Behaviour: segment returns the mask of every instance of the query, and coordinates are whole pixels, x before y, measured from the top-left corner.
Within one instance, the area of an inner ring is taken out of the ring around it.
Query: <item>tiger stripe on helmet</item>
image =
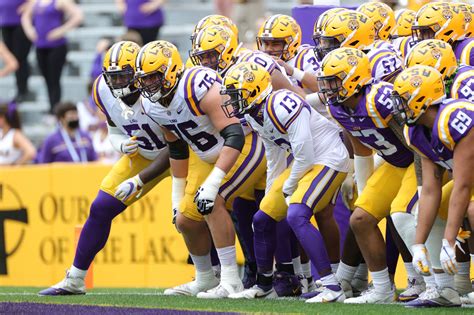
[[[111,51],[111,55],[109,61],[109,66],[112,67],[117,67],[119,62],[120,52],[122,47],[125,43],[124,41],[120,41],[112,46]]]
[[[271,33],[271,32],[273,25],[278,18],[282,16],[281,14],[278,14],[274,15],[267,20],[264,27],[264,31],[267,33]]]

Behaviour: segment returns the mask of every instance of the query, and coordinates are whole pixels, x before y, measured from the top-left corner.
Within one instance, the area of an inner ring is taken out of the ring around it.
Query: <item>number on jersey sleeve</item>
[[[309,105],[300,97],[294,93],[287,90],[281,90],[271,94],[267,101],[266,106],[266,110],[269,118],[278,131],[283,134],[286,134],[288,128],[291,124],[298,116],[302,110],[306,108],[306,109],[310,111]]]
[[[474,111],[474,105],[466,102],[465,105],[452,104],[444,108],[439,118],[437,127],[440,140],[449,148],[453,151],[455,146],[473,127]]]
[[[199,103],[204,97],[210,89],[215,82],[220,82],[217,73],[210,69],[202,67],[193,67],[185,72],[184,77],[184,89],[180,90],[183,95],[181,95],[184,99],[188,107],[192,113],[196,116],[200,116],[206,114],[200,109]]]

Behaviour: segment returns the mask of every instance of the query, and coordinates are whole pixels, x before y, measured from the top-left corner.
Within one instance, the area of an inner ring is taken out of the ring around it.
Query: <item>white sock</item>
[[[466,261],[468,262],[458,262],[458,274],[461,275],[469,275],[470,273],[470,261]]]
[[[422,276],[417,273],[416,272],[411,262],[407,262],[409,263],[404,263],[408,278],[410,281],[415,279],[418,282],[422,281]]]
[[[71,266],[69,269],[69,275],[74,278],[79,278],[84,279],[87,273],[87,270],[83,270],[79,269],[76,267],[72,265]]]
[[[474,263],[474,254],[470,254],[471,262],[473,265]]]
[[[310,261],[301,265],[302,269],[302,273],[305,277],[306,278],[312,277],[311,267],[311,263]]]
[[[191,254],[190,255],[193,261],[193,263],[197,272],[207,272],[212,269],[211,259],[209,254],[203,256],[199,256]]]
[[[216,248],[217,253],[222,267],[227,266],[236,266],[236,252],[235,245],[231,245],[233,246],[229,246],[221,248]]]
[[[434,275],[438,289],[442,289],[447,287],[455,289],[454,288],[454,277],[455,276],[444,273],[435,273]]]
[[[298,256],[294,258],[293,257],[292,261],[295,275],[299,275],[303,274],[302,266],[300,256]]]
[[[336,274],[334,273],[336,273],[339,266],[339,263],[332,263],[331,265],[331,269],[332,273]]]
[[[386,268],[380,271],[371,272],[374,288],[377,293],[379,293],[386,294],[386,293],[391,291],[392,290],[391,283],[388,271],[388,268]]]
[[[339,281],[344,280],[351,282],[357,269],[357,267],[355,267],[347,265],[341,261],[339,265],[338,269],[336,273],[336,276]]]
[[[433,277],[433,272],[431,270],[432,274],[432,275],[428,276],[423,276],[423,279],[425,283],[427,288],[430,287],[436,287],[436,281],[434,275]]]
[[[328,275],[323,277],[320,279],[322,283],[324,286],[331,285],[339,285],[339,281],[338,283],[336,276],[332,273]]]
[[[357,268],[357,269],[354,275],[354,278],[363,279],[368,279],[368,269],[366,263],[361,263]]]

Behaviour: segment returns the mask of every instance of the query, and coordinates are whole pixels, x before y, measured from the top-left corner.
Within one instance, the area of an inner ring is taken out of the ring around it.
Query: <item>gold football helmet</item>
[[[136,59],[136,76],[143,95],[153,102],[158,102],[171,94],[178,84],[179,80],[184,68],[180,55],[176,47],[172,44],[166,41],[161,40],[151,42],[144,46],[140,51]]]
[[[213,25],[203,29],[197,35],[192,44],[192,48],[189,54],[192,61],[195,65],[201,65],[215,70],[220,74],[226,71],[231,65],[235,56],[236,56],[238,48],[238,40],[234,33],[229,29],[225,27],[217,25]]]
[[[313,37],[312,37],[315,44],[315,45],[319,45],[322,29],[326,22],[333,16],[338,13],[349,10],[345,8],[333,8],[323,12],[318,18],[314,25],[313,32]]]
[[[301,45],[301,29],[298,23],[290,16],[281,14],[270,16],[260,27],[257,37],[257,45],[258,49],[268,54],[284,61],[287,61],[291,59],[296,55],[298,47]]]
[[[136,43],[129,41],[122,41],[115,44],[106,52],[103,62],[103,74],[106,83],[110,89],[114,97],[119,98],[124,97],[138,90],[135,84],[135,60],[140,48]]]
[[[394,89],[391,97],[394,103],[394,111],[400,113],[405,120],[408,126],[413,126],[425,111],[432,105],[441,103],[445,98],[445,88],[441,73],[437,70],[431,67],[423,65],[417,65],[406,69],[399,74],[394,82]]]
[[[420,42],[414,46],[407,56],[405,62],[407,68],[417,65],[423,65],[430,66],[438,70],[442,75],[444,80],[452,76],[455,72],[457,68],[457,64],[456,57],[452,48],[449,44],[440,40],[430,39],[432,40],[425,40]]]
[[[421,7],[417,13],[412,28],[413,36],[415,40],[419,41],[427,39],[439,39],[451,44],[455,41],[462,38],[464,35],[464,25],[465,25],[463,16],[455,13],[452,6],[448,3],[438,2],[428,3]]]
[[[235,35],[238,40],[238,29],[235,23],[229,18],[225,16],[221,15],[213,14],[215,15],[209,15],[201,19],[195,26],[192,33],[191,37],[191,41],[195,40],[194,39],[201,30],[205,28],[210,26],[217,25],[223,26],[229,28]]]
[[[315,41],[315,53],[320,62],[328,52],[340,47],[346,47],[357,48],[362,50],[367,48],[373,44],[375,36],[375,30],[373,21],[369,17],[362,13],[351,10],[345,10],[347,11],[340,12],[329,18],[327,22],[322,26],[319,38],[313,38]]]
[[[357,10],[358,11],[363,13],[370,17],[373,20],[375,27],[377,39],[387,40],[392,30],[395,26],[395,16],[393,10],[389,6],[384,3],[380,2],[366,2],[359,6]]]
[[[323,59],[320,72],[317,79],[319,84],[321,98],[325,104],[341,103],[360,91],[364,86],[372,82],[371,69],[369,59],[365,53],[358,49],[352,48],[339,48],[332,51],[327,55]]]
[[[453,2],[455,3],[451,3],[451,5],[453,9],[456,13],[461,15],[464,21],[464,29],[465,37],[468,38],[472,37],[474,34],[474,27],[473,16],[474,12],[473,8],[470,4],[458,2]]]
[[[412,25],[416,16],[416,11],[407,9],[401,9],[396,11],[395,12],[395,17],[396,23],[394,27],[391,32],[390,37],[393,39],[406,36],[411,36],[412,32]]]
[[[261,104],[272,91],[271,77],[267,70],[258,64],[249,62],[242,62],[230,68],[223,80],[223,83],[221,89],[221,95],[228,95],[229,99],[225,101],[222,107],[227,117],[231,117],[251,112],[260,104]]]

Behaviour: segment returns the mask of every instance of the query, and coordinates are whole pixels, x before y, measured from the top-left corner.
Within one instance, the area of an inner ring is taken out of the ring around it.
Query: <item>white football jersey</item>
[[[296,55],[294,57],[287,61],[287,64],[293,67],[308,73],[312,75],[317,76],[320,69],[320,64],[317,60],[314,51],[314,47],[305,44],[298,47]],[[295,85],[304,88],[301,82],[291,76],[290,78],[294,86]],[[312,92],[305,89],[305,92]]]
[[[346,173],[349,169],[348,153],[341,139],[338,127],[309,106],[300,96],[288,90],[283,89],[272,93],[267,99],[262,110],[263,116],[259,119],[246,113],[245,117],[252,127],[264,140],[268,165],[267,188],[271,187],[272,182],[286,167],[286,158],[285,151],[292,153],[295,160],[292,166],[293,177],[297,182],[309,168],[316,164],[321,164]],[[311,139],[309,147],[313,150],[307,151],[307,139]]]
[[[199,106],[199,104],[211,87],[216,81],[221,81],[216,72],[208,68],[197,66],[184,71],[179,82],[174,96],[169,106],[165,107],[158,103],[153,103],[148,100],[144,100],[147,109],[146,113],[153,121],[169,130],[178,137],[186,141],[191,147],[194,152],[204,161],[210,163],[215,163],[223,146],[224,140],[212,123],[208,116],[203,113]]]
[[[166,144],[162,130],[143,112],[147,110],[148,104],[143,103],[144,98],[140,97],[134,105],[130,106],[124,104],[119,98],[115,98],[107,85],[103,76],[99,76],[94,83],[93,91],[94,101],[99,108],[106,115],[107,119],[114,123],[116,127],[120,129],[124,135],[131,137],[136,136],[139,144],[138,153],[146,159],[153,160],[160,154],[164,154],[166,146]],[[123,114],[123,107],[130,112],[126,119]]]

